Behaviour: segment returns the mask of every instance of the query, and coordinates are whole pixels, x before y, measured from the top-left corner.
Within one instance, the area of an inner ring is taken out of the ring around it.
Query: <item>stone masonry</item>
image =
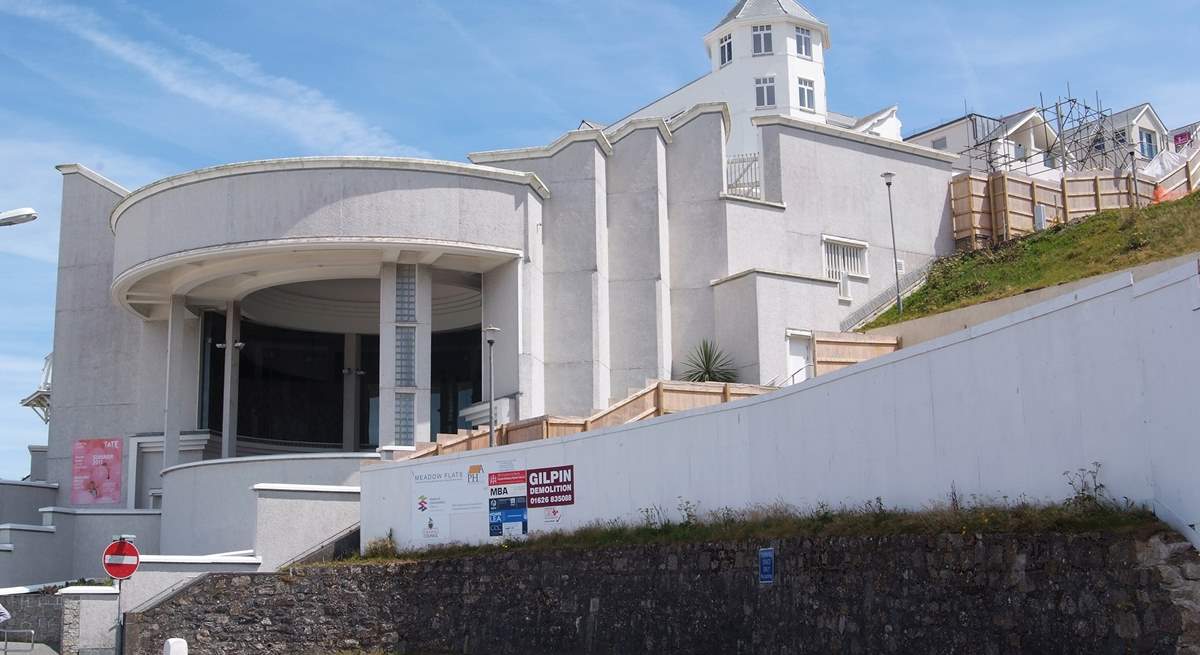
[[[62,640],[63,602],[62,597],[51,594],[34,593],[0,597],[0,602],[13,615],[10,621],[0,625],[0,629],[11,630],[34,630],[36,641],[56,649],[60,649]]]
[[[486,653],[493,654],[644,653],[797,654],[808,653],[944,653],[994,655],[1020,653],[1200,653],[1200,558],[1179,536],[1165,533],[1141,541],[1131,535],[971,535],[799,538],[766,542],[618,547],[598,550],[525,551],[448,560],[372,565],[334,565],[277,574],[211,574],[145,612],[126,616],[127,654],[156,655],[167,637],[186,638],[194,655],[253,653]],[[758,547],[775,546],[777,579],[770,586],[758,583]]]

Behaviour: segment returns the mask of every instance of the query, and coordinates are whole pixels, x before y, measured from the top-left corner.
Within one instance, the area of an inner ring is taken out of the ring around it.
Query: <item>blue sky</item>
[[[171,173],[232,161],[312,154],[387,154],[463,160],[468,151],[544,144],[585,119],[608,122],[695,78],[707,69],[701,38],[724,15],[734,0],[562,0],[339,2],[264,0],[252,3],[212,0],[201,3],[59,2],[0,0],[0,209],[31,205],[43,214],[39,222],[0,230],[0,382],[0,477],[22,477],[27,471],[26,443],[45,443],[45,429],[31,411],[15,405],[38,381],[42,358],[52,346],[60,180],[54,164],[82,162],[131,189]],[[1200,0],[1144,0],[1134,11],[1124,1],[968,3],[814,0],[807,5],[831,26],[834,47],[826,54],[829,106],[842,113],[863,114],[898,102],[907,132],[962,114],[964,105],[983,113],[1004,114],[1064,93],[1069,82],[1078,96],[1100,93],[1105,104],[1119,109],[1148,99],[1171,128],[1200,119],[1200,80],[1189,65],[1195,54],[1173,26],[1194,23]]]

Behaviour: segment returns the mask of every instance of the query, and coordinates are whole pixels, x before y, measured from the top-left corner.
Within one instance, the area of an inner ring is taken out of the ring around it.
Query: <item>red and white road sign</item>
[[[119,540],[111,543],[105,548],[102,559],[103,568],[110,577],[116,580],[122,580],[130,578],[137,570],[140,560],[140,553],[134,544],[129,541]]]

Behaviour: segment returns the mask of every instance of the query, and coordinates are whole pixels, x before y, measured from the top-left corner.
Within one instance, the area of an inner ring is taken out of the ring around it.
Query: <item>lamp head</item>
[[[33,208],[25,207],[7,211],[0,213],[0,226],[10,226],[30,222],[38,218],[38,214]]]
[[[493,325],[490,325],[481,329],[484,334],[485,338],[489,345],[494,343],[498,334],[502,332],[501,329]]]
[[[894,172],[885,172],[880,176],[885,182],[886,185],[891,186],[896,175]]]

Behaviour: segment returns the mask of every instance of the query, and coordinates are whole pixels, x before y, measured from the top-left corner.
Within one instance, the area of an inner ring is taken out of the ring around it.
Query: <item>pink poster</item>
[[[122,439],[89,439],[76,441],[73,446],[72,457],[72,475],[71,504],[76,505],[111,504],[121,503],[122,456]]]

